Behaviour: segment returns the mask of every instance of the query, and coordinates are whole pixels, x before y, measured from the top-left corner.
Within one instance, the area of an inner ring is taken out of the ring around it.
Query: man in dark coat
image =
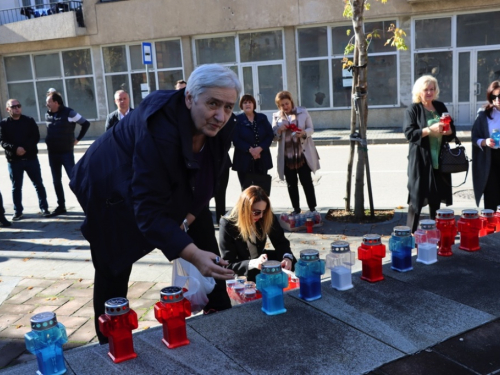
[[[95,271],[94,306],[96,321],[103,312],[106,299],[119,296],[126,297],[132,264],[155,248],[160,249],[169,260],[181,257],[196,266],[203,275],[222,280],[233,277],[233,271],[220,267],[227,262],[216,263],[219,253],[208,203],[215,191],[223,160],[227,154],[235,121],[232,112],[241,87],[237,77],[231,70],[216,64],[199,66],[192,74],[187,89],[178,91],[156,91],[145,98],[141,105],[96,141],[92,145],[75,167],[70,184],[86,215],[81,231],[89,242]],[[219,310],[230,307],[223,280],[209,296],[209,309]],[[105,343],[106,339],[95,325],[99,341]]]
[[[122,90],[117,90],[114,95],[114,98],[117,109],[109,114],[106,120],[105,127],[106,131],[110,129],[115,125],[128,114],[134,109],[130,107],[130,100],[129,95],[126,91]]]

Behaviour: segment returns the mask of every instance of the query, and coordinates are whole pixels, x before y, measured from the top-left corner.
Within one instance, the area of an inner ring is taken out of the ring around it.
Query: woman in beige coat
[[[301,213],[298,186],[298,178],[303,187],[307,202],[310,211],[315,211],[316,207],[316,197],[311,175],[311,170],[314,174],[319,168],[319,157],[315,146],[312,137],[314,130],[310,115],[304,107],[295,107],[291,93],[287,91],[281,91],[276,96],[275,101],[279,111],[273,114],[273,129],[275,136],[275,141],[278,141],[278,148],[277,163],[278,173],[281,180],[286,179],[289,194],[294,211],[292,213]]]

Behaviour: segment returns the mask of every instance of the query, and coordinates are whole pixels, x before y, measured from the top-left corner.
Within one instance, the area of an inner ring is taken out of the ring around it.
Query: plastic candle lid
[[[450,209],[440,209],[436,211],[436,214],[437,218],[442,219],[454,219],[454,211]]]
[[[312,261],[316,261],[319,260],[319,251],[314,249],[308,249],[300,251],[300,260],[308,262]]]
[[[462,214],[461,217],[465,219],[475,219],[479,217],[478,212],[476,209],[464,209],[466,210],[462,210]]]
[[[431,220],[428,219],[420,221],[420,228],[424,230],[431,230],[435,229],[436,225],[434,220]]]
[[[244,293],[245,297],[254,297],[256,294],[256,290],[253,288],[248,288],[244,290]]]
[[[261,268],[261,272],[265,274],[278,274],[282,272],[281,269],[281,263],[278,261],[267,261],[262,264]]]
[[[490,209],[482,209],[481,212],[481,216],[490,218],[493,217],[494,217],[494,211]]]
[[[46,330],[53,327],[57,325],[57,321],[56,314],[53,312],[42,312],[31,317],[30,322],[31,324],[31,328],[36,331],[41,331]]]
[[[348,242],[344,241],[336,241],[332,243],[331,244],[331,252],[334,253],[342,253],[349,252],[350,250],[350,246]]]
[[[371,246],[380,245],[381,243],[381,236],[377,234],[367,234],[363,236],[362,241],[364,245]]]
[[[161,302],[168,303],[174,303],[183,300],[183,292],[181,287],[173,286],[169,286],[171,287],[166,287],[161,290],[160,294],[160,298]]]
[[[130,311],[129,302],[126,298],[121,297],[117,297],[115,298],[109,299],[109,300],[105,302],[105,311],[107,315],[113,315],[111,316],[121,315],[126,313]]]
[[[402,237],[409,236],[411,235],[411,231],[410,227],[406,226],[397,226],[393,228],[394,234],[396,236]]]

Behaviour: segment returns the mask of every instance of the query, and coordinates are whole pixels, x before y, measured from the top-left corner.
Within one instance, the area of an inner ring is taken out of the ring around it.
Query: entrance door
[[[477,115],[477,110],[483,106],[486,102],[486,95],[487,89],[490,83],[495,80],[500,80],[500,50],[484,49],[469,49],[466,51],[458,51],[458,100],[457,111],[455,121],[457,125],[472,125]]]
[[[277,93],[282,90],[285,89],[283,77],[283,64],[254,64],[242,67],[242,72],[244,92],[243,94],[249,94],[253,95],[257,103],[256,111],[266,113],[269,118],[269,114],[277,110],[274,99]]]

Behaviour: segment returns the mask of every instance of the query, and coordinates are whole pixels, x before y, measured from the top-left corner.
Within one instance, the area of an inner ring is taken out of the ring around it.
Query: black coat
[[[480,148],[477,144],[478,139],[484,139],[491,138],[489,131],[487,116],[485,111],[480,111],[473,125],[471,133],[472,151],[472,172],[474,193],[477,206],[479,206],[480,201],[486,187],[491,167],[491,148],[487,146]]]
[[[119,110],[117,109],[109,114],[106,119],[105,125],[105,129],[106,131],[113,127],[115,125],[120,121]],[[129,108],[129,112],[128,114],[133,111],[133,108]]]
[[[436,205],[442,202],[448,205],[452,205],[452,199],[451,174],[441,173],[445,183],[440,185],[444,191],[438,191],[437,183],[434,177],[430,147],[429,137],[422,137],[422,130],[427,127],[427,122],[423,105],[419,103],[413,103],[407,110],[405,114],[404,133],[409,142],[408,165],[407,173],[408,175],[408,203],[417,208],[423,208],[425,200]],[[437,101],[433,101],[433,105],[439,115],[448,111],[445,105],[441,102]],[[452,120],[451,124],[452,134],[442,137],[442,142],[450,142],[455,138],[456,132],[455,127]]]
[[[255,276],[261,272],[257,269],[249,270],[249,262],[251,258],[247,243],[241,237],[240,232],[237,226],[225,217],[222,217],[220,221],[219,238],[219,245],[223,259],[230,264],[226,267],[233,270],[237,275],[246,276],[249,281],[255,281]],[[275,250],[269,250],[265,249],[267,239],[262,241],[257,239],[256,245],[259,256],[264,253],[268,255],[268,260],[282,261],[285,253],[293,254],[290,248],[290,242],[286,238],[277,218],[273,214],[273,224],[270,232],[268,236]],[[292,269],[293,270],[297,261],[293,256]]]
[[[22,114],[19,120],[15,120],[10,117],[3,120],[0,125],[0,141],[1,145],[5,150],[5,154],[8,161],[10,163],[14,161],[27,159],[29,160],[37,158],[38,150],[37,145],[40,139],[40,135],[38,126],[33,118],[23,115]],[[17,148],[22,146],[26,152],[24,155],[20,156],[16,154]]]
[[[86,217],[81,229],[83,234],[90,244],[94,266],[104,272],[119,273],[156,247],[170,260],[177,258],[180,251],[194,241],[179,227],[187,214],[193,200],[197,172],[199,168],[192,151],[192,130],[194,126],[190,112],[186,106],[183,91],[168,91],[158,90],[147,96],[139,107],[94,142],[74,168],[70,185],[85,213]],[[229,149],[235,120],[233,116],[214,138],[207,138],[215,167],[221,167]],[[215,169],[214,186],[219,179],[221,171]]]
[[[253,156],[248,152],[249,148],[254,146],[255,137],[252,125],[244,113],[237,116],[237,122],[233,137],[234,152],[232,169],[242,173],[247,173],[252,165]],[[258,146],[262,147],[260,162],[263,170],[262,172],[266,172],[273,167],[271,154],[269,149],[274,137],[272,127],[265,114],[253,112],[255,113],[254,121],[256,122],[259,135],[259,141]]]

